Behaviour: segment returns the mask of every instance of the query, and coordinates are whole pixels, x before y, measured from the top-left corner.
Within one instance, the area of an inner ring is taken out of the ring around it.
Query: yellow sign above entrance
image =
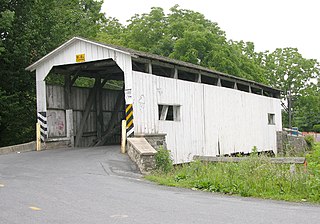
[[[85,54],[77,54],[76,57],[76,62],[85,62]]]

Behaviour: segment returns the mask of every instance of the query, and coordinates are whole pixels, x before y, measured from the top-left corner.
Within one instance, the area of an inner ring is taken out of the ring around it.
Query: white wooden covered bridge
[[[167,147],[171,152],[175,163],[190,161],[194,155],[208,155],[215,156],[242,152],[249,153],[255,145],[261,151],[273,150],[276,154],[276,132],[282,130],[281,115],[280,90],[251,81],[225,74],[192,64],[160,56],[93,41],[78,37],[74,37],[27,68],[30,71],[36,71],[37,104],[38,120],[41,124],[42,136],[43,141],[62,140],[69,140],[77,146],[90,146],[117,143],[120,137],[120,123],[121,119],[127,119],[127,133],[129,137],[138,134],[166,134]],[[117,88],[108,88],[116,83]],[[76,83],[82,83],[80,88]],[[83,87],[84,82],[88,83]]]

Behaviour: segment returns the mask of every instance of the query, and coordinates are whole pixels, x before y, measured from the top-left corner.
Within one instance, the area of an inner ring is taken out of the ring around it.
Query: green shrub
[[[316,132],[320,133],[320,124],[317,124],[313,126],[313,131]]]
[[[313,146],[314,146],[314,144],[315,140],[313,135],[306,135],[304,138],[310,150]]]
[[[312,149],[307,156],[308,165],[306,168],[301,164],[296,165],[284,164],[277,164],[271,163],[270,158],[265,156],[251,155],[244,160],[238,163],[211,163],[196,161],[176,167],[172,172],[165,173],[154,173],[153,176],[147,176],[147,179],[152,180],[165,185],[197,189],[202,191],[217,192],[228,194],[235,194],[247,197],[250,196],[264,198],[268,198],[295,201],[301,201],[320,202],[320,143],[315,143]],[[160,151],[161,157],[170,158],[167,151]],[[160,170],[164,170],[163,166]],[[165,163],[159,163],[162,165]]]
[[[162,147],[160,147],[160,148],[157,152],[155,156],[156,169],[161,172],[167,173],[171,171],[172,171],[173,167],[173,161],[170,155],[170,151],[165,149]]]
[[[307,163],[308,161],[308,171],[313,175],[318,175],[320,179],[320,143],[316,143],[313,145],[313,149],[312,152],[306,155]]]

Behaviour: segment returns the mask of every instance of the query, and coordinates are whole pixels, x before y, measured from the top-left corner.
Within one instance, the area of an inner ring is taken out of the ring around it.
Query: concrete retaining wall
[[[33,141],[32,142],[21,144],[4,147],[0,148],[0,154],[6,154],[18,152],[24,152],[35,151],[36,149],[36,143],[37,142]],[[57,141],[41,143],[41,150],[53,149],[64,148],[70,147],[70,141],[68,140],[64,141]]]
[[[36,142],[34,141],[31,142],[17,145],[16,145],[4,147],[0,148],[0,154],[6,154],[16,152],[25,152],[32,151],[36,150]]]

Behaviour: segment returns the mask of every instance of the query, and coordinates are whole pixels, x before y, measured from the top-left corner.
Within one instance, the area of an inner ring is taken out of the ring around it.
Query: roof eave
[[[26,68],[24,69],[31,72],[32,72],[35,70],[38,65],[50,57],[63,49],[74,42],[78,40],[79,40],[96,45],[101,47],[110,49],[120,53],[126,54],[132,56],[133,56],[131,53],[119,50],[115,48],[110,47],[96,42],[92,41],[79,37],[73,37],[73,38],[69,40],[43,57],[38,60]]]

